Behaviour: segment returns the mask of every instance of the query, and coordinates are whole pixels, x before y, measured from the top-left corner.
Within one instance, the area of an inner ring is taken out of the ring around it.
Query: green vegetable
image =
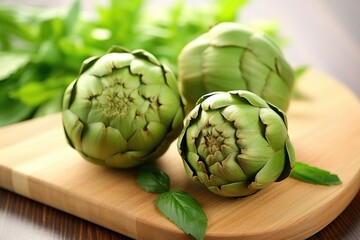
[[[240,19],[240,13],[248,4],[249,0],[214,0],[204,4],[194,5],[181,0],[175,1],[158,14],[146,0],[122,1],[114,0],[108,1],[104,4],[94,3],[94,17],[88,18],[81,10],[81,1],[75,0],[68,9],[59,9],[32,7],[16,4],[0,5],[0,60],[1,66],[0,73],[0,126],[6,125],[34,117],[61,111],[61,106],[56,99],[63,93],[70,82],[77,76],[79,67],[85,58],[102,54],[114,44],[118,44],[131,49],[142,48],[154,54],[163,63],[167,65],[177,74],[176,62],[178,54],[184,46],[216,23],[224,21],[236,21]],[[269,23],[265,30],[274,38],[279,39],[277,25]]]
[[[295,166],[291,174],[291,177],[299,180],[313,184],[328,185],[337,185],[341,184],[341,181],[338,176],[329,172],[325,170],[314,167],[304,163],[298,162],[296,162]]]
[[[157,206],[161,212],[187,234],[191,234],[195,239],[204,239],[205,233],[207,226],[207,217],[204,211],[199,203],[192,196],[187,193],[183,191],[177,190],[170,190],[169,192],[165,192],[158,196],[156,203]]]
[[[182,128],[182,122],[184,115],[176,80],[170,69],[163,65],[151,54],[143,50],[136,50],[131,52],[125,49],[114,46],[103,56],[90,58],[84,61],[78,78],[69,85],[64,94],[63,109],[63,123],[68,143],[86,159],[97,164],[121,168],[127,168],[136,166],[155,159],[164,153],[170,144],[178,135]]]
[[[153,166],[153,165],[148,164],[139,168],[136,179],[139,185],[146,191],[152,193],[161,193],[166,192],[170,190],[170,179],[168,175],[159,169]]]
[[[259,32],[240,24],[227,22],[216,25],[207,32],[191,42],[184,47],[179,56],[178,66],[180,91],[184,98],[187,111],[191,110],[194,106],[199,97],[205,94],[216,91],[244,90],[248,90],[256,94],[284,111],[287,110],[289,103],[294,80],[294,74],[291,68],[284,58],[280,49],[266,34]]]
[[[202,183],[211,191],[216,194],[227,197],[244,197],[255,193],[276,181],[280,181],[288,177],[295,163],[295,154],[287,132],[287,122],[285,114],[279,109],[265,101],[255,94],[248,91],[239,90],[227,92],[216,92],[205,95],[198,101],[198,105],[189,113],[185,120],[185,126],[178,139],[178,149],[183,161],[186,172],[189,177]]]
[[[186,233],[191,235],[198,239],[203,239],[204,237],[207,226],[207,216],[197,200],[187,193],[179,190],[170,190],[170,179],[167,174],[149,163],[139,168],[136,179],[141,188],[148,192],[155,193],[161,193],[156,200],[156,206],[165,216],[173,222]]]

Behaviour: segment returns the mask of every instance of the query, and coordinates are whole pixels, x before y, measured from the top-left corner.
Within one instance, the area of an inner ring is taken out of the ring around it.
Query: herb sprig
[[[342,183],[340,179],[337,175],[325,170],[300,162],[296,162],[295,166],[290,176],[291,177],[298,180],[309,183],[313,184],[326,185],[328,186],[333,185],[338,185]]]
[[[156,206],[164,215],[186,233],[191,235],[196,239],[204,239],[205,234],[208,223],[207,217],[203,209],[196,199],[186,192],[181,190],[174,189],[170,189],[170,177],[164,172],[152,165],[149,164],[139,168],[136,180],[143,190],[152,193],[161,193],[156,199]]]

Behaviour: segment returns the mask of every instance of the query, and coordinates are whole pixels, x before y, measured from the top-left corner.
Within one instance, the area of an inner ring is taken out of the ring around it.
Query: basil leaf
[[[31,59],[31,55],[28,53],[17,52],[13,51],[15,52],[0,52],[0,67],[1,65],[0,72],[0,81],[7,79],[10,76],[15,73],[21,68],[22,68],[29,63]]]
[[[152,193],[161,193],[169,191],[170,187],[170,179],[168,175],[159,169],[154,166],[149,164],[150,165],[146,165],[139,168],[136,179],[139,185],[146,191]]]
[[[29,82],[25,84],[24,84],[16,90],[9,93],[10,97],[16,100],[19,100],[29,106],[37,106],[48,101],[62,92],[65,87],[61,86],[49,86],[49,84],[42,82]]]
[[[304,163],[298,162],[296,162],[295,166],[291,174],[291,177],[298,180],[314,184],[327,185],[337,185],[341,184],[341,181],[338,176],[327,171],[319,168],[308,165]]]
[[[2,98],[1,94],[2,94],[0,90],[0,127],[15,123],[27,119],[31,116],[35,109],[36,108],[27,105],[19,101],[18,101],[11,99]]]
[[[76,24],[76,22],[79,18],[81,8],[79,0],[75,0],[69,10],[67,15],[64,20],[64,34],[66,35],[70,34],[72,30]]]
[[[62,103],[63,99],[63,93],[59,93],[59,94],[50,99],[44,103],[40,105],[34,114],[33,117],[39,117],[48,115],[53,113],[60,112],[61,110]]]
[[[204,237],[208,222],[207,217],[204,211],[198,202],[192,196],[187,193],[183,191],[177,190],[171,190],[171,191],[163,193],[156,198],[156,203],[159,210],[169,219],[173,222],[181,229],[187,234],[191,235],[196,239],[203,239]]]

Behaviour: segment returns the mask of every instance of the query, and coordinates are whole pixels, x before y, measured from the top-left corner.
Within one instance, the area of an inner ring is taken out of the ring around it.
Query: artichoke
[[[212,28],[206,33],[186,45],[182,50],[178,58],[179,86],[180,93],[182,94],[187,112],[194,107],[196,102],[202,95],[216,91],[247,90],[256,94],[284,111],[287,110],[289,103],[294,80],[294,74],[292,69],[284,58],[280,49],[267,35],[237,23],[220,23]]]
[[[201,182],[213,193],[227,197],[244,197],[255,193],[271,184],[282,180],[289,176],[295,163],[295,157],[294,150],[288,136],[286,115],[278,108],[251,92],[243,90],[210,93],[199,99],[198,104],[185,118],[185,126],[178,139],[177,144],[187,175],[193,179]]]
[[[175,77],[168,67],[163,65],[151,54],[143,50],[136,50],[131,52],[115,45],[103,56],[90,58],[84,61],[78,77],[68,87],[65,92],[63,102],[63,124],[68,143],[82,155],[88,161],[101,165],[120,168],[130,168],[157,158],[165,152],[171,143],[179,134],[183,126],[184,112]]]

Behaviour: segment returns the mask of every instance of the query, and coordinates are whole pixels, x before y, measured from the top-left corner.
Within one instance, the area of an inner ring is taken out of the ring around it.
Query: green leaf
[[[75,0],[72,5],[67,15],[64,20],[64,34],[67,35],[71,32],[77,21],[79,17],[80,11],[81,5],[80,7],[80,2],[79,0]]]
[[[39,17],[38,29],[38,39],[39,43],[49,39],[56,39],[63,36],[64,30],[64,20],[57,14],[53,13],[53,15],[49,16],[45,14]]]
[[[187,234],[191,235],[196,239],[203,239],[204,237],[208,222],[207,217],[203,209],[199,203],[192,196],[187,193],[183,191],[177,190],[171,190],[171,191],[163,193],[159,195],[156,201],[157,206],[161,212]]]
[[[39,106],[39,107],[34,114],[33,117],[39,117],[55,113],[61,111],[61,107],[63,98],[63,93],[61,92],[55,96]]]
[[[19,69],[23,67],[30,62],[31,58],[31,54],[27,53],[11,52],[0,52],[0,81],[5,79],[7,78],[18,71]]]
[[[153,193],[161,193],[169,191],[170,187],[170,179],[168,175],[159,169],[152,165],[148,164],[143,166],[139,168],[136,179],[138,183],[145,191]]]
[[[141,17],[141,11],[145,4],[145,0],[122,1],[114,0],[110,0],[108,6],[98,6],[97,9],[98,21],[97,26],[105,29],[109,29],[112,33],[109,45],[107,48],[115,43],[125,46],[129,48],[136,48],[140,47],[136,45],[138,32],[137,30]]]
[[[31,25],[28,21],[24,21],[23,12],[31,12],[30,9],[22,7],[23,6],[0,5],[0,30],[1,28],[0,35],[1,38],[0,43],[0,49],[7,50],[11,49],[12,45],[18,46],[19,40],[27,42],[33,40],[33,35]],[[16,38],[16,41],[13,40]]]
[[[236,21],[238,12],[242,9],[247,5],[249,1],[247,0],[217,0],[216,3],[216,8],[217,12],[215,14],[215,19],[219,22],[229,22]]]
[[[64,62],[64,57],[59,48],[59,46],[58,42],[54,39],[49,39],[47,40],[42,41],[36,54],[33,59],[35,63],[40,64],[47,64],[51,66],[55,66]]]
[[[0,92],[0,127],[15,123],[24,120],[28,119],[34,111],[34,107],[29,106],[24,104],[24,103],[11,99],[9,99],[5,100]]]
[[[37,106],[48,101],[52,98],[56,96],[61,92],[64,91],[65,87],[63,83],[61,82],[48,81],[46,82],[29,82],[24,84],[18,89],[11,92],[10,95],[11,98],[19,100],[24,103],[30,106]]]
[[[313,184],[328,185],[337,185],[341,184],[341,181],[338,176],[327,171],[319,168],[308,165],[304,163],[298,162],[296,162],[293,170],[291,174],[291,177],[295,179]]]

